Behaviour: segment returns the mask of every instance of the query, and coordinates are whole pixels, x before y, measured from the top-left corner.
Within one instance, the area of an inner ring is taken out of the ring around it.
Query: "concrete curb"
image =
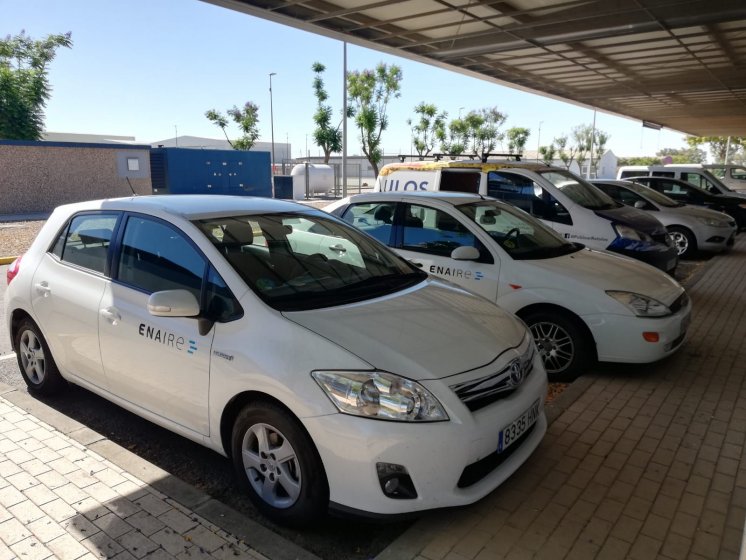
[[[37,400],[27,392],[0,382],[0,396],[101,456],[192,511],[216,526],[242,540],[253,549],[273,560],[321,560],[317,556],[250,519],[226,505],[113,442],[79,422],[64,415],[53,408]]]

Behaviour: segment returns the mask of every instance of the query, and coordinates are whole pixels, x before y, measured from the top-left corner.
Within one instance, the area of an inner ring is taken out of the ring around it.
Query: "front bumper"
[[[632,258],[642,261],[668,273],[672,273],[678,264],[678,255],[675,247],[658,243],[648,243],[632,241],[617,238],[607,249],[607,250]]]
[[[469,378],[478,379],[494,370],[495,365],[443,380],[422,381],[423,385],[435,395],[447,410],[450,421],[420,424],[379,421],[342,414],[304,419],[304,423],[319,451],[328,478],[332,508],[342,511],[352,511],[369,515],[397,515],[437,508],[460,506],[475,502],[493,491],[524,463],[539,444],[548,426],[543,406],[547,390],[547,379],[538,352],[534,351],[533,370],[520,387],[508,396],[474,412],[469,411],[449,386]],[[538,400],[539,414],[530,432],[505,451],[511,451],[503,461],[485,471],[482,467],[497,455],[499,431],[519,417]],[[381,487],[376,468],[378,462],[405,466],[418,495],[413,499],[394,499],[386,496]],[[469,485],[464,487],[464,475],[472,474]],[[525,340],[522,347],[534,344]],[[477,477],[473,476],[475,470],[481,471]]]
[[[686,305],[670,316],[658,318],[648,318],[629,315],[615,315],[609,314],[587,315],[582,317],[594,335],[599,361],[630,363],[651,363],[664,358],[676,352],[684,343],[691,316],[691,302],[687,301]],[[646,332],[657,332],[659,336],[658,342],[647,342],[642,335]]]
[[[734,223],[734,227],[721,228],[704,225],[700,226],[695,232],[697,239],[697,248],[702,251],[709,252],[720,252],[733,245],[737,231]]]

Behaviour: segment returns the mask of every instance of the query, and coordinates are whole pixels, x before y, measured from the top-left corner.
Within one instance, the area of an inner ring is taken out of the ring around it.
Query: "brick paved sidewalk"
[[[138,559],[267,559],[244,541],[230,534],[144,481],[0,396],[0,560],[20,558],[26,560],[115,558],[119,560]],[[271,557],[308,558],[312,556],[277,536],[271,546],[286,552]],[[231,511],[219,508],[214,517],[251,529],[252,522]],[[141,471],[157,478],[164,486],[179,489],[179,482],[162,480],[169,475],[151,466],[134,463]],[[210,499],[189,488],[172,493],[185,495],[196,504],[209,505]],[[76,430],[85,438],[96,439],[91,431],[81,427]],[[23,401],[28,396],[6,388],[5,396],[13,395]],[[257,537],[267,540],[266,529],[254,527]],[[45,414],[64,418],[61,414],[48,410]]]
[[[572,384],[570,391],[583,393],[553,420],[543,443],[525,465],[498,490],[474,506],[446,512],[434,512],[418,522],[378,556],[378,560],[556,559],[738,559],[746,516],[746,383],[746,234],[741,234],[731,253],[713,258],[688,288],[695,309],[687,343],[676,356],[652,366],[602,366]]]

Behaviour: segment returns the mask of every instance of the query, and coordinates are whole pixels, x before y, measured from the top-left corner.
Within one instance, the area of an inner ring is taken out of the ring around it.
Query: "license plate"
[[[521,435],[525,433],[537,420],[539,413],[540,400],[537,400],[515,420],[500,430],[498,440],[498,453],[502,452],[519,439]]]

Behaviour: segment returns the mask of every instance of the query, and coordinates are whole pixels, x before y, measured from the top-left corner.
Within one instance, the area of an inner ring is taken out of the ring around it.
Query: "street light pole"
[[[274,150],[274,140],[273,117],[273,109],[272,86],[272,76],[277,75],[274,72],[269,74],[269,81],[270,85],[269,89],[270,95],[271,126],[271,159],[272,157],[271,166],[271,175],[274,176],[274,161],[275,157]]]
[[[544,121],[540,121],[539,124],[538,128],[537,141],[537,161],[539,161],[540,157],[540,151],[541,145],[540,143],[541,129],[543,122]]]

